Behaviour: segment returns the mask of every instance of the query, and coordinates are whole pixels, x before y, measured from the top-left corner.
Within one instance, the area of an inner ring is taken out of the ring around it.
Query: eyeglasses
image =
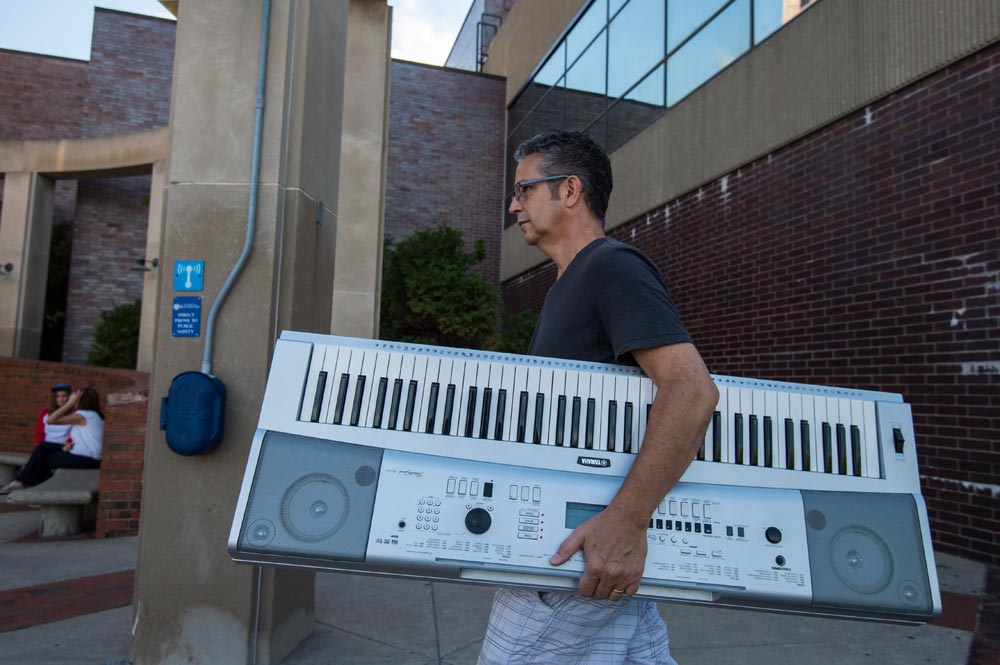
[[[528,179],[516,182],[513,187],[513,198],[519,201],[523,201],[532,187],[537,184],[544,182],[564,179],[570,177],[570,174],[560,174],[540,178]]]

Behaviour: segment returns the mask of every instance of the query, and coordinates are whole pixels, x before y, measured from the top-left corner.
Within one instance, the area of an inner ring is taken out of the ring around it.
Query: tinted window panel
[[[665,66],[661,64],[651,74],[613,106],[607,113],[607,132],[608,142],[607,149],[611,151],[615,150],[637,134],[665,111],[664,98],[664,76]]]
[[[664,0],[632,0],[611,23],[609,29],[608,84],[608,97],[617,98],[664,58]]]
[[[667,103],[671,107],[704,82],[724,68],[749,49],[749,0],[737,0],[668,60],[667,87]]]
[[[565,41],[567,50],[567,66],[571,66],[588,46],[598,32],[604,28],[607,22],[607,0],[595,0],[567,36]]]
[[[726,4],[727,0],[668,0],[668,51],[672,50],[686,38],[719,9]]]
[[[754,39],[757,44],[781,27],[783,23],[783,10],[784,0],[755,0],[754,5]]]
[[[566,88],[575,91],[582,91],[603,97],[605,92],[606,52],[607,33],[602,31],[598,37],[579,58],[567,73],[566,82]],[[603,109],[603,98],[600,103]]]
[[[565,43],[558,46],[550,56],[547,62],[539,71],[533,80],[538,84],[552,85],[565,73]]]

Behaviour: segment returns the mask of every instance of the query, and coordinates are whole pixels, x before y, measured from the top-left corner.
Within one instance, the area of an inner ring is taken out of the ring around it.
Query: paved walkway
[[[1000,665],[1000,570],[941,553],[937,556],[944,603],[944,615],[931,625],[914,627],[731,610],[713,607],[660,604],[661,611],[671,628],[672,650],[680,665],[817,665],[830,663]],[[44,541],[35,536],[38,512],[0,505],[0,663],[7,665],[127,664],[132,621],[131,608],[136,546],[136,538],[101,540],[83,537]],[[317,574],[316,632],[284,661],[283,665],[360,664],[466,665],[476,662],[493,591],[487,587],[330,573]]]

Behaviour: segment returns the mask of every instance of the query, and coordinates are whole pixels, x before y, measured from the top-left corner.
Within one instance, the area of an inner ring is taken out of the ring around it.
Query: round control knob
[[[782,536],[781,532],[778,528],[774,527],[770,527],[766,529],[765,534],[766,539],[771,543],[774,544],[780,543]]]
[[[465,524],[468,530],[475,534],[480,534],[484,533],[490,528],[492,519],[487,511],[481,508],[474,508],[467,513],[465,520]]]

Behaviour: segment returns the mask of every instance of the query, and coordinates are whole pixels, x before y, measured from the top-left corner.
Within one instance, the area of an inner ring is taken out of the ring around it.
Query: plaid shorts
[[[637,664],[677,665],[670,655],[667,630],[654,602],[630,599],[615,601],[590,600],[569,592],[543,592],[521,588],[503,588],[495,594],[492,610],[478,665],[516,665],[549,663],[590,665]]]

